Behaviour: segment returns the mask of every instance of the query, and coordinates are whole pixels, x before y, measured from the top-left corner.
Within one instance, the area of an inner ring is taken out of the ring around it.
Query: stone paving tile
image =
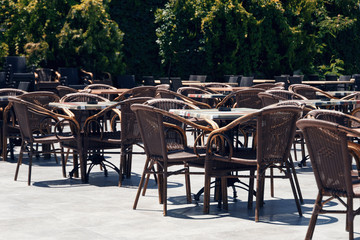
[[[288,180],[275,179],[275,197],[271,199],[268,185],[265,190],[265,204],[260,213],[260,222],[254,223],[254,209],[248,210],[246,205],[247,192],[237,188],[238,201],[233,202],[231,188],[229,188],[229,211],[219,210],[215,202],[211,203],[210,214],[203,215],[202,210],[202,197],[198,203],[186,204],[184,181],[184,176],[173,176],[169,178],[168,205],[168,216],[164,217],[162,213],[162,207],[158,201],[157,189],[154,180],[150,181],[146,196],[141,196],[136,211],[132,207],[144,162],[145,155],[135,155],[133,161],[132,178],[124,180],[124,186],[119,188],[116,183],[118,177],[114,171],[109,170],[109,176],[105,177],[98,167],[94,168],[90,175],[90,180],[88,184],[83,184],[77,179],[62,178],[60,165],[56,164],[54,160],[34,159],[32,186],[27,186],[27,159],[21,167],[18,182],[13,180],[16,165],[14,161],[0,162],[0,239],[79,239],[233,239],[304,239],[317,190],[310,166],[297,169],[300,183],[305,203],[302,205],[303,217],[298,216]],[[313,239],[348,239],[348,234],[345,230],[345,215],[325,215],[319,217]],[[203,176],[191,176],[192,193],[196,193],[203,185]],[[360,239],[360,217],[355,217],[355,238]],[[119,164],[119,154],[111,154],[109,158],[115,164]],[[338,203],[330,203],[335,208],[340,207]],[[355,200],[354,205],[359,207],[359,200]],[[70,161],[67,166],[68,172],[71,168]]]

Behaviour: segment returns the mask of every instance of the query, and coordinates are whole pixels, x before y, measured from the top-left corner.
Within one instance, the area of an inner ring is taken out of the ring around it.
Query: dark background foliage
[[[286,1],[274,0],[128,0],[117,1],[113,0],[52,0],[42,1],[20,0],[0,0],[0,57],[11,55],[25,55],[29,63],[42,67],[81,67],[94,73],[109,72],[115,75],[124,74],[164,76],[179,76],[185,79],[191,74],[206,74],[216,81],[226,74],[253,75],[259,77],[271,78],[276,75],[297,71],[305,74],[316,73],[323,75],[327,73],[344,74],[360,73],[360,26],[358,18],[360,12],[358,0],[290,0]]]

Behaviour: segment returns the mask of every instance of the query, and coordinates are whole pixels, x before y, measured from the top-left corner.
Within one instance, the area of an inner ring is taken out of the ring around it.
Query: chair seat
[[[204,162],[206,154],[204,149],[199,149],[198,154],[200,155],[198,156],[197,156],[192,148],[186,148],[186,149],[179,151],[168,152],[168,160],[169,164],[179,163],[183,162],[187,162],[192,166],[204,166]]]
[[[45,143],[43,144],[51,143],[55,143],[61,141],[74,141],[75,139],[75,137],[74,136],[70,136],[60,135],[56,136],[51,134],[52,135],[48,135],[34,136],[34,143]]]
[[[232,168],[233,169],[237,171],[241,169],[246,170],[248,170],[256,168],[257,164],[256,155],[256,151],[248,148],[249,149],[234,150],[233,156],[232,156],[230,160],[227,156],[223,156],[218,154],[214,154],[213,159],[215,160],[212,164],[212,169],[218,171],[224,170],[226,172],[230,172]]]

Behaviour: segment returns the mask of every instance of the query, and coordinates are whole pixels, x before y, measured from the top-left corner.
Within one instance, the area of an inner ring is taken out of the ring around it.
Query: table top
[[[343,97],[354,93],[357,91],[327,91],[325,92],[331,95],[331,96],[338,97]],[[320,96],[321,96],[325,95],[319,92],[315,93]]]
[[[254,83],[260,84],[261,83],[275,83],[275,80],[273,79],[254,79],[253,82]]]
[[[106,108],[107,107],[115,104],[119,102],[113,102],[109,101],[111,102],[98,102],[94,104],[85,102],[67,102],[63,103],[57,102],[50,102],[49,105],[50,107],[54,107],[63,109],[76,110],[101,110]],[[117,107],[120,108],[120,107],[121,106]]]
[[[208,89],[215,91],[222,92],[229,92],[241,90],[249,88],[250,87],[209,87]]]
[[[344,105],[342,106],[349,105],[360,104],[360,100],[345,100],[335,99],[325,100],[317,99],[315,100],[300,100],[300,101],[305,103],[305,104],[317,106],[337,106]]]
[[[224,84],[232,86],[238,86],[238,83],[232,83],[216,82],[207,82],[191,81],[182,81],[182,84],[185,86],[203,86],[205,87],[210,84]]]
[[[231,108],[230,111],[219,111],[219,109],[170,109],[169,111],[174,114],[177,115],[184,117],[192,117],[205,119],[214,120],[233,120],[238,118],[239,117],[256,112],[259,109],[245,108]]]
[[[90,89],[90,93],[95,94],[120,94],[129,90],[128,88],[121,88],[119,89]]]
[[[319,81],[302,81],[302,84],[315,85],[322,85],[339,84],[353,84],[355,80],[353,79],[349,80],[351,81],[327,81],[323,80]]]
[[[191,98],[195,98],[210,99],[219,98],[223,98],[227,96],[227,94],[188,94],[187,96]]]

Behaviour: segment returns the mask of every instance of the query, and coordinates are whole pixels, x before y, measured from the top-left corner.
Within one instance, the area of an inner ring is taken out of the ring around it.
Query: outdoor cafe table
[[[259,109],[245,108],[231,108],[227,111],[222,111],[218,109],[170,109],[169,111],[174,114],[177,115],[184,117],[192,117],[204,119],[215,120],[234,120],[242,116],[256,112]]]
[[[314,100],[300,100],[300,102],[302,102],[308,105],[312,105],[316,107],[335,106],[346,106],[351,105],[360,104],[360,100],[348,100],[334,99],[326,100],[316,99]]]
[[[207,88],[213,91],[220,92],[230,92],[246,89],[250,88],[248,87],[211,87]]]
[[[94,103],[82,102],[50,102],[49,105],[51,107],[55,107],[61,109],[77,110],[84,111],[91,111],[95,110],[99,111],[106,108],[107,107],[119,103],[117,102],[113,102],[109,101],[111,102],[98,102]],[[87,165],[86,159],[86,155],[85,151],[82,152],[78,154],[82,154],[82,156],[83,162],[80,162],[81,178],[82,181],[85,182],[87,181],[86,176],[86,163]],[[82,130],[80,135],[81,139],[81,144],[85,145],[84,144],[84,131]],[[78,123],[81,125],[84,123]],[[83,126],[80,127],[83,128]]]
[[[188,94],[187,96],[191,98],[197,98],[206,99],[210,99],[223,98],[227,96],[227,94]]]
[[[129,90],[128,88],[121,88],[119,89],[92,89],[91,88],[90,93],[99,95],[102,94],[121,94]]]
[[[356,79],[350,79],[350,81],[324,81],[326,80],[322,81],[302,81],[302,84],[315,85],[326,85],[343,84],[353,84],[355,80]]]
[[[259,111],[259,109],[245,108],[232,108],[228,110],[230,111],[219,111],[219,109],[170,109],[169,112],[184,117],[192,117],[204,119],[223,121],[228,122],[236,119],[243,116]],[[201,188],[194,197],[198,202],[200,196],[203,192],[205,188]],[[234,133],[229,131],[229,135],[233,135]]]
[[[182,81],[182,84],[185,86],[197,86],[206,87],[207,85],[214,84],[226,84],[232,86],[238,86],[238,83],[230,83],[226,82],[228,83],[220,82],[207,82],[191,81]]]
[[[106,108],[107,107],[115,104],[119,102],[115,102],[109,101],[111,102],[98,102],[94,103],[80,102],[62,102],[64,103],[58,102],[50,102],[49,105],[50,107],[54,107],[62,109],[77,110],[101,110]]]
[[[351,94],[357,92],[355,91],[327,91],[325,92],[331,95],[331,96],[338,97],[343,97]],[[321,93],[317,93],[319,92],[315,93],[319,96],[323,96],[323,94]]]

